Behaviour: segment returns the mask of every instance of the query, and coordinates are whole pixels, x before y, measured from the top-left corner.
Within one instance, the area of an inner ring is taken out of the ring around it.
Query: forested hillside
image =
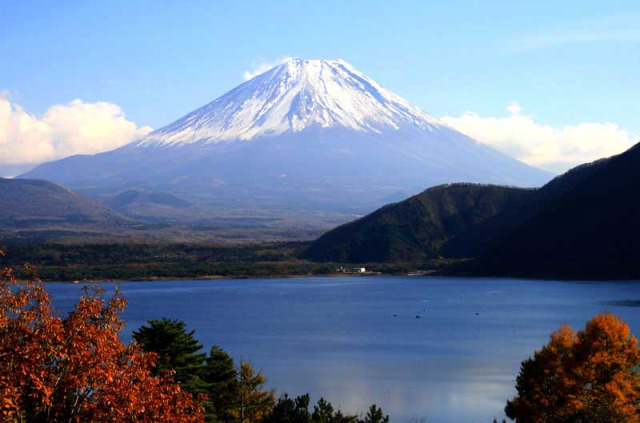
[[[363,218],[339,227],[327,233],[314,242],[304,255],[308,259],[323,261],[365,262],[407,262],[437,257],[441,254],[446,243],[477,227],[507,209],[515,207],[533,194],[533,190],[486,185],[464,184],[454,184],[434,187],[404,201],[388,205]]]
[[[640,247],[640,200],[636,194],[640,191],[640,146],[636,145],[623,154],[577,167],[556,178],[541,188],[533,190],[466,184],[447,185],[433,188],[404,201],[386,206],[363,218],[335,229],[317,239],[303,255],[310,259],[320,261],[371,262],[418,262],[439,257],[475,259],[458,269],[471,274],[497,274],[540,277],[613,278],[640,277],[640,261],[636,258]]]

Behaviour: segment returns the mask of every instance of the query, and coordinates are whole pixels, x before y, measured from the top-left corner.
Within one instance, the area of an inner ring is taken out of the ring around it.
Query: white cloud
[[[126,119],[124,112],[115,104],[104,102],[89,103],[78,99],[66,104],[50,106],[43,116],[38,117],[27,112],[19,105],[11,103],[6,95],[0,95],[0,165],[15,165],[34,164],[57,159],[76,154],[92,154],[107,151],[121,146],[143,136],[150,132],[151,128],[146,126],[140,127]]]
[[[507,109],[508,112],[512,114],[520,114],[522,110],[521,107],[518,102],[513,102]]]
[[[271,69],[276,66],[292,59],[290,56],[286,56],[282,58],[273,62],[267,62],[263,61],[257,64],[252,65],[252,69],[248,70],[243,73],[243,78],[245,82]]]
[[[621,153],[637,142],[632,134],[613,123],[588,122],[556,127],[535,122],[532,117],[521,114],[522,110],[518,103],[514,103],[508,107],[510,115],[506,117],[483,117],[470,111],[458,117],[445,116],[441,118],[445,123],[478,140],[533,166],[559,173],[577,165]]]
[[[507,46],[512,50],[521,50],[540,49],[572,44],[604,42],[621,43],[640,43],[640,31],[638,24],[640,13],[636,12],[625,13],[625,14],[606,16],[572,22],[566,22],[561,26],[549,27],[530,34],[518,37],[511,37]]]
[[[613,29],[615,30],[592,31],[570,31],[539,35],[517,38],[511,41],[510,46],[512,50],[525,50],[547,48],[561,45],[581,43],[602,42],[640,42],[640,30],[636,29]]]

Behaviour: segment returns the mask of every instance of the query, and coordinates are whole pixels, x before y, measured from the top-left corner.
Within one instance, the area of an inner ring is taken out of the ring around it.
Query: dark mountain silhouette
[[[312,259],[352,262],[374,262],[413,261],[441,256],[456,258],[467,257],[476,258],[463,269],[472,273],[513,275],[536,277],[618,278],[640,276],[640,199],[640,146],[636,145],[623,154],[577,167],[558,177],[539,189],[532,190],[464,184],[437,187],[402,202],[386,206],[359,220],[340,227],[324,235],[312,244],[305,256]]]
[[[598,278],[623,278],[640,276],[640,173],[640,146],[636,145],[623,154],[577,168],[549,183],[542,191],[547,197],[543,207],[538,207],[536,213],[514,228],[500,243],[489,248],[475,265],[474,271],[495,274],[508,274],[524,276]]]

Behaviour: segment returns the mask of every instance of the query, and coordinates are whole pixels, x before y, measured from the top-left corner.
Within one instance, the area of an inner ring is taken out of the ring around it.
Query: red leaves
[[[126,346],[119,341],[119,332],[125,324],[119,316],[127,302],[117,293],[108,300],[104,300],[104,292],[96,287],[88,288],[73,311],[64,319],[55,314],[43,284],[36,277],[20,283],[16,281],[11,270],[4,268],[0,272],[0,421],[44,420],[52,422],[199,422],[204,421],[204,412],[190,394],[182,391],[169,373],[155,378],[150,371],[155,362],[156,355],[142,352],[136,344]]]

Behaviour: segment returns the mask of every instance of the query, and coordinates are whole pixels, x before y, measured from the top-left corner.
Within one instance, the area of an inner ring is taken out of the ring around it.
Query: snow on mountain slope
[[[21,177],[49,179],[89,195],[113,195],[132,189],[168,192],[198,205],[206,204],[217,210],[311,210],[363,213],[439,184],[454,182],[492,183],[520,186],[540,186],[550,179],[551,175],[515,160],[449,127],[383,87],[342,60],[310,60],[294,59],[255,77],[208,104],[135,142],[115,150],[91,156],[75,156],[42,165]]]
[[[391,129],[414,129],[428,131],[445,125],[380,85],[342,60],[314,60],[292,59],[248,81],[215,100],[167,126],[150,134],[136,144],[142,146],[166,144],[179,145],[201,141],[212,142],[239,140],[248,140],[262,136],[276,136],[286,132],[298,132],[313,128],[333,128],[338,127],[378,133]]]

